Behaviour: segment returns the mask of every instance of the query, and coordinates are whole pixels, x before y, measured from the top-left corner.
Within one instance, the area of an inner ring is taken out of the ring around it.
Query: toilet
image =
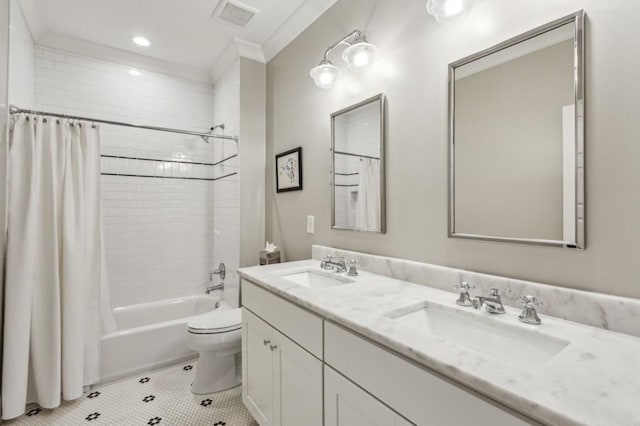
[[[222,391],[239,385],[241,381],[240,377],[241,327],[241,308],[221,307],[213,311],[193,317],[187,324],[186,337],[186,343],[189,348],[199,352],[199,360],[196,367],[194,379],[191,390],[195,394],[207,394]]]

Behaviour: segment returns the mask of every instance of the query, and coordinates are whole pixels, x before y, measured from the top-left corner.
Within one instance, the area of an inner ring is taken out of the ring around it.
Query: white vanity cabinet
[[[272,328],[266,323],[243,308],[242,313],[242,385],[243,401],[251,413],[261,426],[269,426],[273,425],[274,400],[273,396],[274,384],[274,355],[270,345],[275,345]]]
[[[408,426],[412,424],[403,418],[388,407],[329,367],[325,365],[324,374],[325,418],[325,426]]]
[[[242,359],[243,367],[243,402],[261,426],[355,426],[462,425],[493,426],[497,425],[514,426],[538,424],[481,395],[403,357],[341,326],[335,324],[244,279],[242,285],[243,321]]]
[[[538,423],[528,420],[500,405],[431,371],[403,358],[372,342],[353,333],[345,328],[325,322],[325,363],[378,399],[389,406],[416,425],[464,425],[493,426],[497,425],[512,426],[537,425]]]
[[[242,386],[243,402],[261,426],[323,426],[322,381],[322,361],[283,333],[288,332],[295,335],[301,333],[315,347],[313,334],[318,333],[320,355],[322,351],[322,319],[302,310],[291,304],[245,282],[243,286],[243,300],[242,323],[243,327],[242,346]],[[285,321],[284,318],[298,318],[298,322]],[[274,325],[279,325],[283,328],[276,329]]]

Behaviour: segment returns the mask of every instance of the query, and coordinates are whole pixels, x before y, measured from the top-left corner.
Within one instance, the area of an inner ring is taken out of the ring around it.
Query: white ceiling
[[[258,60],[268,61],[333,4],[337,0],[240,0],[246,5],[259,11],[245,29],[232,27],[211,17],[214,10],[221,0],[20,0],[21,7],[36,44],[70,50],[84,50],[78,53],[87,53],[87,42],[144,56],[187,69],[192,73],[216,74],[216,63],[223,59],[228,62],[230,46],[236,46],[232,50],[238,54]],[[151,41],[151,46],[146,48],[135,45],[131,40],[134,35],[143,35]],[[84,40],[84,49],[78,48],[82,45]]]

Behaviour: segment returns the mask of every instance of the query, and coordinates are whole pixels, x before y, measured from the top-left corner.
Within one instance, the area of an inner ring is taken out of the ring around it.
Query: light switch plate
[[[308,215],[307,218],[307,224],[306,229],[307,233],[311,234],[315,234],[314,233],[315,224],[314,226],[315,219],[316,218],[312,215]]]

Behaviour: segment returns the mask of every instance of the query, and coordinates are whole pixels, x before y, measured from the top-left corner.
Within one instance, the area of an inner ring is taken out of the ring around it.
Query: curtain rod
[[[84,121],[135,128],[144,129],[197,136],[202,137],[206,142],[208,138],[214,138],[238,141],[238,136],[233,136],[219,135],[201,132],[196,132],[187,130],[168,128],[130,123],[106,120],[77,116],[25,109],[19,108],[12,105],[10,107],[10,114],[26,113],[36,115],[43,115],[61,118]]]

